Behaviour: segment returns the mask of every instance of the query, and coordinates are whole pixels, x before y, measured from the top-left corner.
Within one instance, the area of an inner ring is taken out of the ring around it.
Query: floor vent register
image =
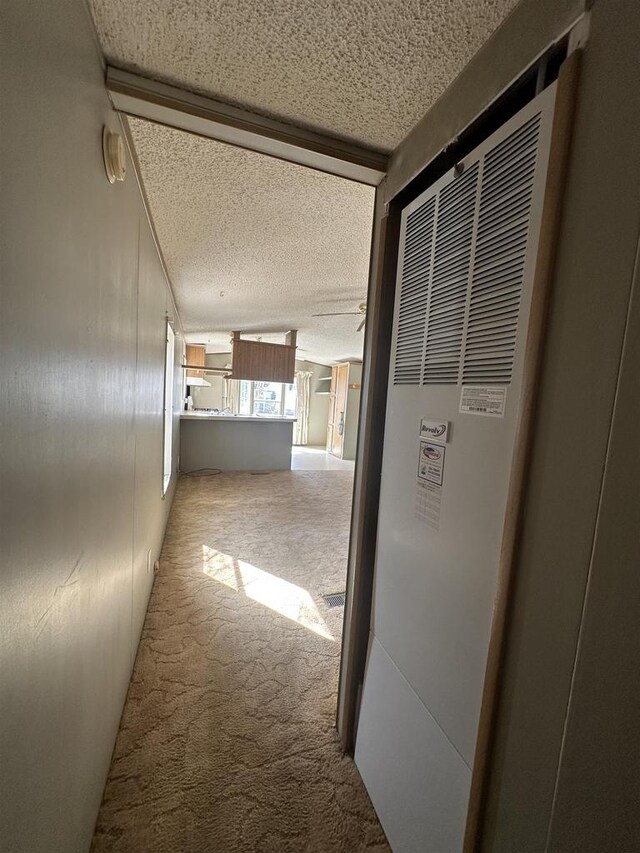
[[[332,608],[344,606],[346,598],[346,591],[344,592],[339,592],[323,595],[322,597],[328,607]]]

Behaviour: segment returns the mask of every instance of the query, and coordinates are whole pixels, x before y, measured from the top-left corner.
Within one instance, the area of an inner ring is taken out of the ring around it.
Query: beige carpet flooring
[[[352,476],[349,472],[295,471],[260,475],[226,473],[212,477],[181,477],[173,507],[93,842],[92,853],[254,853],[331,853],[335,851],[378,853],[390,850],[353,762],[341,756],[334,726],[342,609],[327,609],[320,595],[344,589]]]

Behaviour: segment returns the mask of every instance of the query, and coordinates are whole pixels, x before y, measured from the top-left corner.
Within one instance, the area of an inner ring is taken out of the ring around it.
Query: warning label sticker
[[[418,479],[422,481],[434,484],[439,486],[443,485],[444,464],[446,448],[444,446],[424,441],[420,441],[420,446],[418,472]]]
[[[507,388],[502,386],[491,387],[485,386],[463,386],[461,395],[459,411],[463,413],[496,417],[504,417],[505,408]]]

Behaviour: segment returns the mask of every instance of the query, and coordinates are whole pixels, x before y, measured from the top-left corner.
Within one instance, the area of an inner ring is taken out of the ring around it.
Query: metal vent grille
[[[442,190],[439,195],[432,281],[429,296],[427,327],[422,383],[454,384],[458,381],[468,287],[478,179],[478,163]]]
[[[434,187],[429,197],[406,217],[395,356],[394,381],[396,385],[479,383],[510,383],[512,376],[525,271],[542,122],[539,112],[491,148],[487,142],[484,151],[460,176],[451,176]]]
[[[468,383],[507,383],[511,380],[514,358],[535,172],[540,120],[539,113],[484,156],[484,161],[470,299],[464,351],[462,381]]]
[[[346,592],[338,592],[321,596],[329,608],[333,608],[337,607],[344,606],[346,601]]]
[[[394,377],[395,384],[419,384],[422,371],[422,367],[429,281],[431,271],[435,210],[435,196],[409,216],[407,221],[402,272],[402,283],[400,301]]]

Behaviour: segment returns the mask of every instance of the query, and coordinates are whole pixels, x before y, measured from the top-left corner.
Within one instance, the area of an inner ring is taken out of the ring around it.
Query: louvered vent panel
[[[479,214],[463,365],[463,383],[509,383],[512,375],[535,171],[540,118],[537,114],[518,130],[485,155],[479,210]]]
[[[434,227],[435,197],[433,197],[408,217],[406,226],[399,313],[394,379],[394,384],[419,384],[422,370],[425,327],[432,253]]]
[[[478,177],[478,163],[440,191],[439,197],[432,279],[427,322],[423,383],[454,384],[458,382],[469,277]]]

